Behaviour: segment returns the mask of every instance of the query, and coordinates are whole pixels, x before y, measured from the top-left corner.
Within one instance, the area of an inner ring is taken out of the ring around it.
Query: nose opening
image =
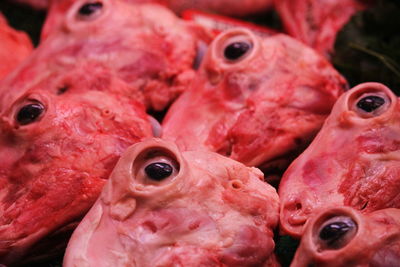
[[[283,205],[281,212],[281,226],[283,231],[288,234],[296,238],[301,238],[304,230],[304,227],[309,217],[309,213],[307,208],[299,198],[297,198],[289,201]]]

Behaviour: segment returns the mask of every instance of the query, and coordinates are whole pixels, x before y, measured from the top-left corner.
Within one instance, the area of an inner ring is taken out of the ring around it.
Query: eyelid
[[[99,20],[104,20],[111,11],[111,7],[112,3],[109,2],[112,0],[96,0],[94,1],[87,0],[83,1],[76,1],[67,12],[64,22],[64,27],[67,31],[71,32],[78,31],[82,29],[86,30],[89,25],[95,26],[99,24]],[[78,12],[82,6],[88,3],[93,3],[96,2],[102,2],[102,7],[100,12],[95,12],[99,14],[94,17],[90,16],[86,18],[84,16],[80,16]],[[93,24],[92,22],[97,22]]]
[[[96,16],[100,16],[103,11],[104,7],[104,4],[99,0],[95,1],[88,1],[80,6],[77,10],[76,17],[77,15],[77,18],[85,21],[86,20],[91,20],[96,18]],[[97,5],[100,4],[100,8],[95,10],[94,13],[88,14],[86,15],[80,14],[80,10],[87,5],[93,5],[93,4]]]
[[[379,116],[386,112],[388,110],[389,110],[392,103],[390,97],[388,96],[383,92],[367,92],[365,93],[360,95],[352,104],[352,110],[357,113],[360,117],[365,118],[370,118]],[[384,103],[376,109],[370,112],[365,111],[359,108],[358,105],[359,101],[369,96],[376,96],[381,98],[384,99]]]
[[[162,183],[173,178],[178,175],[180,167],[178,162],[174,155],[170,154],[169,151],[157,150],[150,150],[143,153],[137,158],[133,164],[133,177],[136,183],[147,185],[157,185]],[[144,169],[151,164],[157,162],[166,163],[170,165],[173,169],[172,173],[167,179],[159,181],[154,180],[148,177]]]
[[[208,52],[204,61],[207,69],[218,69],[218,71],[231,70],[233,68],[236,70],[248,69],[248,64],[251,64],[252,60],[258,55],[260,55],[262,47],[262,40],[257,36],[249,30],[242,28],[233,28],[235,29],[228,30],[216,37],[210,46]],[[245,41],[251,44],[252,48],[247,52],[245,56],[241,57],[236,61],[227,60],[224,56],[224,51],[227,46],[236,41]],[[241,64],[234,64],[239,62]]]
[[[233,64],[237,63],[241,61],[245,58],[250,55],[253,49],[253,44],[250,39],[249,41],[247,38],[242,38],[239,36],[235,36],[237,37],[234,37],[230,40],[226,42],[221,51],[222,55],[221,55],[227,63]],[[226,53],[226,49],[231,45],[236,43],[244,43],[248,45],[249,46],[248,50],[243,53],[242,55],[235,59],[231,59],[227,58],[225,54]]]

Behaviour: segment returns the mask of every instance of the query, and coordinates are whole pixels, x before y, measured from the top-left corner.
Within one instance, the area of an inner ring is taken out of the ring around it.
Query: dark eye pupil
[[[17,120],[21,125],[25,125],[33,122],[37,120],[44,110],[44,107],[39,103],[33,103],[35,104],[30,104],[25,106],[21,108],[17,115]]]
[[[92,3],[88,3],[82,6],[79,10],[79,14],[83,16],[87,16],[92,14],[99,10],[103,7],[103,4],[100,2],[96,2]]]
[[[229,45],[225,48],[224,54],[225,58],[229,59],[230,60],[236,60],[240,58],[242,56],[248,51],[250,50],[251,46],[249,43],[245,42],[236,42]]]
[[[357,103],[357,107],[367,112],[371,112],[377,109],[382,106],[385,102],[385,99],[381,97],[377,96],[368,96],[363,98]]]
[[[146,174],[152,179],[158,181],[160,181],[168,177],[172,174],[173,170],[173,167],[170,165],[166,163],[161,162],[157,162],[155,163],[149,164],[145,169]]]
[[[321,231],[319,237],[323,240],[328,242],[328,245],[333,244],[347,233],[347,232],[351,230],[353,226],[348,224],[344,222],[335,222],[325,226]]]

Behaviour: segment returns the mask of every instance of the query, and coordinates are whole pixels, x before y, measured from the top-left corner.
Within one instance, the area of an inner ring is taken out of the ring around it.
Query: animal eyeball
[[[225,47],[224,52],[224,56],[227,60],[232,61],[236,61],[243,57],[252,49],[252,45],[250,42],[242,41],[239,41],[231,43]]]
[[[93,18],[97,15],[100,14],[103,8],[103,3],[98,1],[94,2],[91,2],[84,4],[79,8],[78,13],[79,18],[85,18],[83,19]]]
[[[164,162],[155,162],[150,164],[145,167],[145,172],[150,179],[157,181],[161,181],[171,176],[174,170],[172,165],[169,164]]]
[[[385,99],[379,96],[374,96],[373,95],[365,97],[358,101],[357,106],[359,108],[366,112],[372,112],[379,108],[385,103]]]
[[[180,166],[175,157],[173,153],[162,148],[154,148],[143,152],[134,160],[132,168],[135,179],[139,184],[148,185],[160,185],[160,183],[166,182],[172,179],[177,176],[180,170]]]
[[[357,232],[357,226],[355,222],[349,217],[345,216],[337,216],[328,220],[319,228],[318,235],[318,241],[319,245],[322,250],[326,250],[339,249],[345,246],[353,239]]]
[[[26,125],[34,122],[38,120],[45,110],[44,106],[39,102],[34,102],[36,103],[31,103],[24,106],[19,110],[16,116],[16,121],[21,125]]]
[[[357,113],[363,117],[371,117],[378,116],[384,113],[389,107],[391,102],[389,98],[384,94],[366,94],[368,95],[363,95],[359,98],[357,100],[354,108]]]

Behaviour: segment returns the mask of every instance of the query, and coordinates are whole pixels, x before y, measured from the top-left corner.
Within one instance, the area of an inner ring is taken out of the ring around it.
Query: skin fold
[[[74,233],[69,243],[65,254],[63,266],[186,266],[279,266],[274,255],[273,229],[277,226],[279,199],[274,188],[263,182],[263,173],[255,168],[247,167],[242,164],[212,152],[182,152],[173,143],[158,139],[150,139],[130,147],[121,158],[111,175],[100,197]],[[164,163],[171,167],[171,171],[161,179],[156,179],[146,170],[155,164]]]
[[[305,224],[312,215],[319,210],[334,206],[350,206],[365,213],[387,208],[400,208],[400,198],[398,190],[400,184],[399,175],[399,119],[399,104],[398,99],[390,89],[380,83],[365,83],[357,86],[346,93],[339,98],[321,130],[311,144],[291,165],[285,173],[279,187],[281,202],[280,224],[283,231],[295,237],[301,237],[303,233]]]

